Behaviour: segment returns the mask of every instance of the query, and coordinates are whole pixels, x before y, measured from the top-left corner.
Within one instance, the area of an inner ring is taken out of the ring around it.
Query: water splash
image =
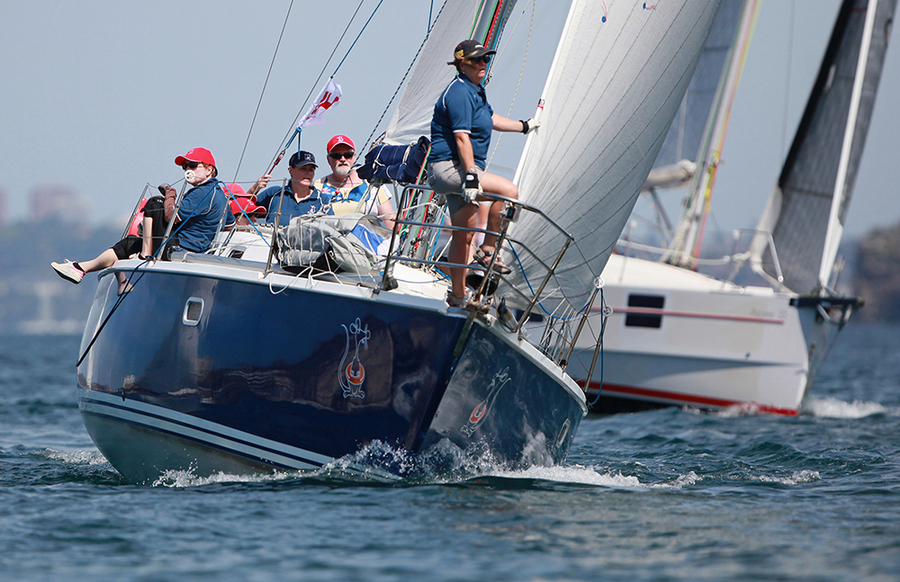
[[[857,419],[880,414],[895,416],[900,415],[900,409],[886,407],[878,403],[855,400],[851,402],[845,402],[835,398],[818,399],[813,397],[807,397],[804,401],[800,414],[822,418]]]
[[[787,477],[775,477],[762,475],[752,478],[752,480],[768,483],[774,483],[786,485],[797,485],[809,483],[821,480],[820,472],[813,470],[800,470]]]

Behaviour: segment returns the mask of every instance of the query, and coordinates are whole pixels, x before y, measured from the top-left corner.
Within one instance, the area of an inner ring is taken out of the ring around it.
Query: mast
[[[823,252],[818,274],[818,286],[823,289],[828,286],[844,227],[840,221],[839,214],[847,186],[847,174],[863,86],[865,79],[870,46],[879,0],[870,0],[868,4],[865,24],[854,82],[847,124],[845,130],[838,172],[831,204]]]
[[[734,100],[743,70],[759,12],[760,0],[745,0],[727,59],[728,66],[719,83],[713,103],[712,114],[708,119],[701,148],[697,157],[700,166],[692,179],[687,204],[677,232],[670,247],[671,252],[666,255],[665,260],[686,267],[694,267],[701,250],[703,234],[710,207],[712,193],[720,161]]]

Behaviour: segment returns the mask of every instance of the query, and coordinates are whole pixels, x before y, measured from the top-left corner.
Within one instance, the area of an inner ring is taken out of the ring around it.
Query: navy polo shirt
[[[234,215],[230,212],[225,212],[229,207],[226,197],[217,180],[211,179],[190,189],[185,193],[178,210],[178,214],[181,224],[176,227],[179,246],[187,250],[195,252],[205,252],[208,248],[218,229],[221,220],[224,213],[226,225],[234,222]]]
[[[319,212],[322,206],[330,201],[330,197],[322,193],[313,187],[308,197],[297,202],[292,191],[292,181],[288,183],[284,190],[284,199],[281,208],[281,214],[280,225],[286,225],[292,217],[313,214]],[[282,186],[272,186],[263,190],[257,197],[257,204],[263,206],[267,209],[266,222],[274,223],[279,207],[279,199],[282,190]]]
[[[448,85],[435,105],[431,128],[431,136],[432,144],[429,158],[431,162],[452,160],[459,161],[459,156],[456,145],[454,133],[460,131],[469,133],[476,165],[484,170],[493,124],[492,117],[493,111],[487,100],[484,88],[471,82],[465,75],[460,74]]]

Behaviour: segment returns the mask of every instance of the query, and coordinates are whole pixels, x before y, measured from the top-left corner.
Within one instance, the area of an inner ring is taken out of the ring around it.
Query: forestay
[[[530,135],[516,174],[522,200],[537,207],[574,236],[577,247],[568,251],[557,271],[556,286],[573,308],[582,309],[590,299],[595,279],[601,273],[657,155],[692,76],[719,5],[719,0],[680,0],[653,4],[628,0],[614,0],[600,4],[587,0],[574,0],[544,91],[540,129]],[[560,248],[559,234],[538,227],[536,220],[525,215],[516,226],[512,235],[532,249]],[[535,258],[520,254],[525,274],[515,269],[513,277],[535,279],[541,271]],[[545,309],[552,309],[551,301],[544,302]]]

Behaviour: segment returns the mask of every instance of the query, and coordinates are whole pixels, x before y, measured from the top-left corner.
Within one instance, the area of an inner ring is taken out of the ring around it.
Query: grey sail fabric
[[[445,63],[451,60],[453,47],[461,40],[469,37],[478,12],[479,0],[448,0],[443,6],[434,23],[402,96],[394,112],[383,142],[395,145],[406,145],[414,142],[421,136],[430,136],[430,125],[435,103],[441,93],[457,72]]]
[[[720,8],[703,48],[694,74],[655,162],[654,168],[672,165],[686,159],[698,163],[701,146],[709,125],[712,121],[710,113],[714,105],[716,94],[725,70],[736,33],[737,26],[742,14],[744,0],[722,0]]]
[[[831,285],[830,277],[864,146],[886,51],[896,0],[845,0],[841,6],[825,56],[780,177],[757,228],[772,236],[785,287],[799,293],[812,292]],[[778,275],[775,259],[763,236],[757,236],[753,243],[754,267],[774,279]],[[860,62],[865,67],[863,75],[857,75]],[[867,45],[865,34],[872,34]]]

